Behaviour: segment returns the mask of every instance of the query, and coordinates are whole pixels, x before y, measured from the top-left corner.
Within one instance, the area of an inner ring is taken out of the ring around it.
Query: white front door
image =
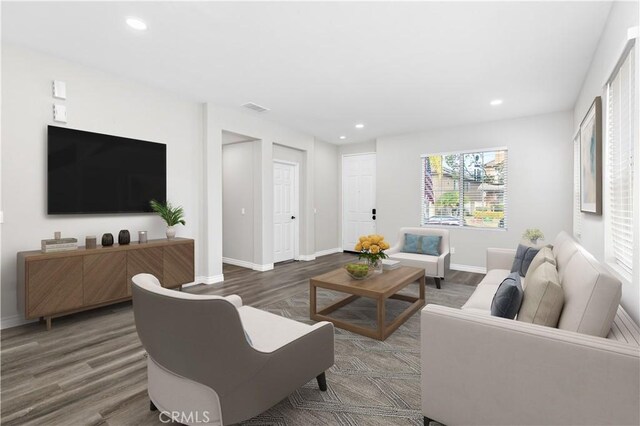
[[[343,191],[342,204],[343,212],[342,245],[343,250],[352,251],[360,235],[374,234],[376,230],[375,220],[376,218],[375,203],[376,181],[375,183],[376,153],[369,154],[345,155],[342,162],[342,187]]]
[[[297,164],[275,161],[274,168],[274,262],[279,262],[293,259],[297,257],[296,248],[297,244],[297,215],[298,205]]]

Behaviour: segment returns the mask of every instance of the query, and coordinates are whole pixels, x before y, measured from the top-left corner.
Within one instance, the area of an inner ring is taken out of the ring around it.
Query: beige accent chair
[[[553,252],[565,300],[557,328],[490,316],[491,302],[500,283],[509,274],[516,250],[504,249],[489,249],[487,253],[487,274],[461,310],[429,304],[421,311],[421,365],[422,409],[426,426],[431,418],[448,425],[464,424],[509,425],[638,425],[640,421],[640,330],[620,305],[621,283],[590,254],[563,231],[553,242]]]
[[[390,259],[400,261],[403,266],[409,266],[425,269],[425,276],[434,278],[437,288],[441,289],[441,284],[449,270],[450,260],[450,254],[449,231],[445,229],[422,227],[402,227],[399,232],[396,244],[386,251]],[[441,236],[439,250],[440,256],[412,253],[406,253],[402,251],[405,243],[405,234],[423,235],[432,236]]]
[[[137,332],[148,355],[148,389],[151,410],[161,410],[166,418],[175,413],[180,415],[173,419],[183,424],[204,424],[223,425],[239,423],[264,412],[315,377],[321,390],[326,391],[325,371],[334,364],[334,331],[332,323],[324,322],[308,325],[243,305],[240,296],[234,295],[225,297],[193,294],[163,288],[157,278],[150,274],[138,274],[132,278],[133,307]]]

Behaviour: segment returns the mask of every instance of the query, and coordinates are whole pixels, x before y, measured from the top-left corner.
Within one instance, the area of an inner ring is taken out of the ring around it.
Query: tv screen
[[[48,126],[48,214],[142,213],[152,211],[149,205],[150,199],[166,202],[166,145],[162,144],[96,133],[53,126]]]

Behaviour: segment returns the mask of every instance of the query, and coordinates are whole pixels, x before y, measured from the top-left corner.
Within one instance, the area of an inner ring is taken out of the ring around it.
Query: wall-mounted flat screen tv
[[[166,145],[163,144],[53,126],[48,126],[48,179],[47,186],[48,214],[92,214],[115,213],[137,213],[150,212],[149,200],[155,199],[162,202],[166,201]]]

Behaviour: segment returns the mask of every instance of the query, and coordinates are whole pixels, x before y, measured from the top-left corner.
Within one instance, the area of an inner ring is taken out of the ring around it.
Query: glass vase
[[[369,264],[374,273],[381,274],[383,271],[383,266],[382,259],[369,259]]]

